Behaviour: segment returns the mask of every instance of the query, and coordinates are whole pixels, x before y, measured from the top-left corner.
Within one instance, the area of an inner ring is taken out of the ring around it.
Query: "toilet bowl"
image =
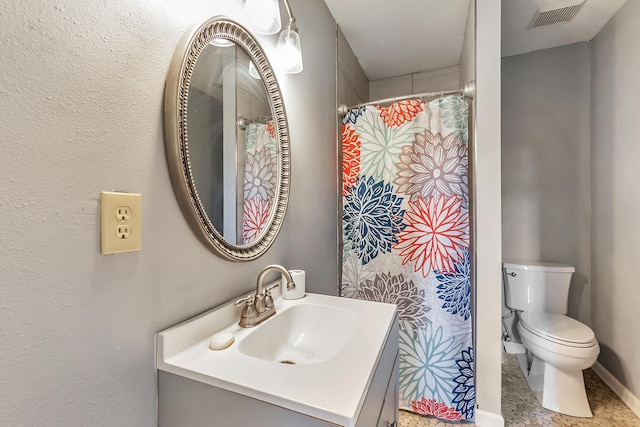
[[[523,312],[517,326],[522,342],[532,356],[527,378],[530,387],[543,407],[558,412],[577,417],[592,417],[585,389],[582,370],[587,369],[595,363],[600,350],[599,345],[592,330],[576,320],[560,314],[541,312]]]
[[[594,332],[587,326],[576,320],[567,316],[568,297],[570,280],[575,270],[572,266],[554,263],[534,262],[504,262],[503,267],[505,286],[505,304],[519,314],[517,330],[527,352],[516,355],[530,387],[543,407],[561,413],[578,417],[592,417],[585,389],[582,370],[589,368],[594,364],[600,351]]]

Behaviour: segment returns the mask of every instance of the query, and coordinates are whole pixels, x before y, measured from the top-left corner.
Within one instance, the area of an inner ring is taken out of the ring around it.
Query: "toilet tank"
[[[568,296],[571,277],[575,270],[573,266],[546,262],[504,262],[503,267],[503,274],[505,289],[505,302],[507,306],[513,309],[527,311],[544,311],[552,313],[567,314]]]

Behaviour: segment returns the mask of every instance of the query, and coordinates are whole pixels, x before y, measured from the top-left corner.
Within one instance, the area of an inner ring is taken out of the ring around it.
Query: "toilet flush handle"
[[[514,272],[507,272],[507,275],[514,277],[516,277],[517,274]]]

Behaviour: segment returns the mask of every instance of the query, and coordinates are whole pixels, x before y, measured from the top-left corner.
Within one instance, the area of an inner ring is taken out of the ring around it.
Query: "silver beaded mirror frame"
[[[284,103],[276,77],[264,51],[248,30],[238,23],[226,17],[217,16],[207,20],[184,35],[176,49],[167,75],[164,104],[165,143],[168,163],[173,188],[184,215],[194,233],[208,248],[223,258],[232,261],[248,261],[256,259],[265,253],[274,242],[282,226],[287,208],[290,185],[290,146],[288,125]],[[192,172],[189,150],[187,107],[189,103],[189,89],[196,61],[206,46],[215,41],[226,40],[241,48],[255,65],[266,88],[270,104],[277,140],[277,166],[275,196],[270,213],[269,219],[256,239],[247,244],[234,244],[225,239],[220,230],[216,229],[203,206]]]

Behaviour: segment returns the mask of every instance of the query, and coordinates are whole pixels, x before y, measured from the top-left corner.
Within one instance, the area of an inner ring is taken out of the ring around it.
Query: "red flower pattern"
[[[271,201],[258,198],[247,199],[244,203],[243,224],[243,243],[246,244],[250,243],[257,238],[265,226],[269,217],[271,206]]]
[[[267,123],[267,130],[271,137],[275,137],[275,129],[274,122],[273,120],[269,120]]]
[[[342,165],[343,179],[343,197],[348,193],[348,188],[354,185],[360,173],[360,166],[361,142],[359,136],[354,129],[346,125],[342,126],[343,161]]]
[[[438,403],[436,399],[427,399],[422,397],[420,401],[411,401],[411,405],[414,412],[424,415],[430,415],[442,419],[454,421],[463,420],[462,415],[453,408],[446,406],[443,402]]]
[[[463,198],[457,196],[449,197],[442,195],[438,198],[430,197],[428,203],[419,196],[415,202],[409,201],[410,210],[406,211],[405,218],[407,226],[398,236],[398,243],[394,244],[395,249],[401,250],[400,254],[403,258],[403,265],[409,262],[415,262],[414,271],[421,270],[424,277],[428,276],[433,270],[437,270],[441,273],[455,273],[455,265],[464,255],[464,248],[469,247],[469,215],[467,210],[462,207]]]
[[[423,111],[422,101],[416,100],[408,100],[395,103],[387,107],[380,108],[380,116],[387,127],[399,126],[413,119],[418,113]]]

